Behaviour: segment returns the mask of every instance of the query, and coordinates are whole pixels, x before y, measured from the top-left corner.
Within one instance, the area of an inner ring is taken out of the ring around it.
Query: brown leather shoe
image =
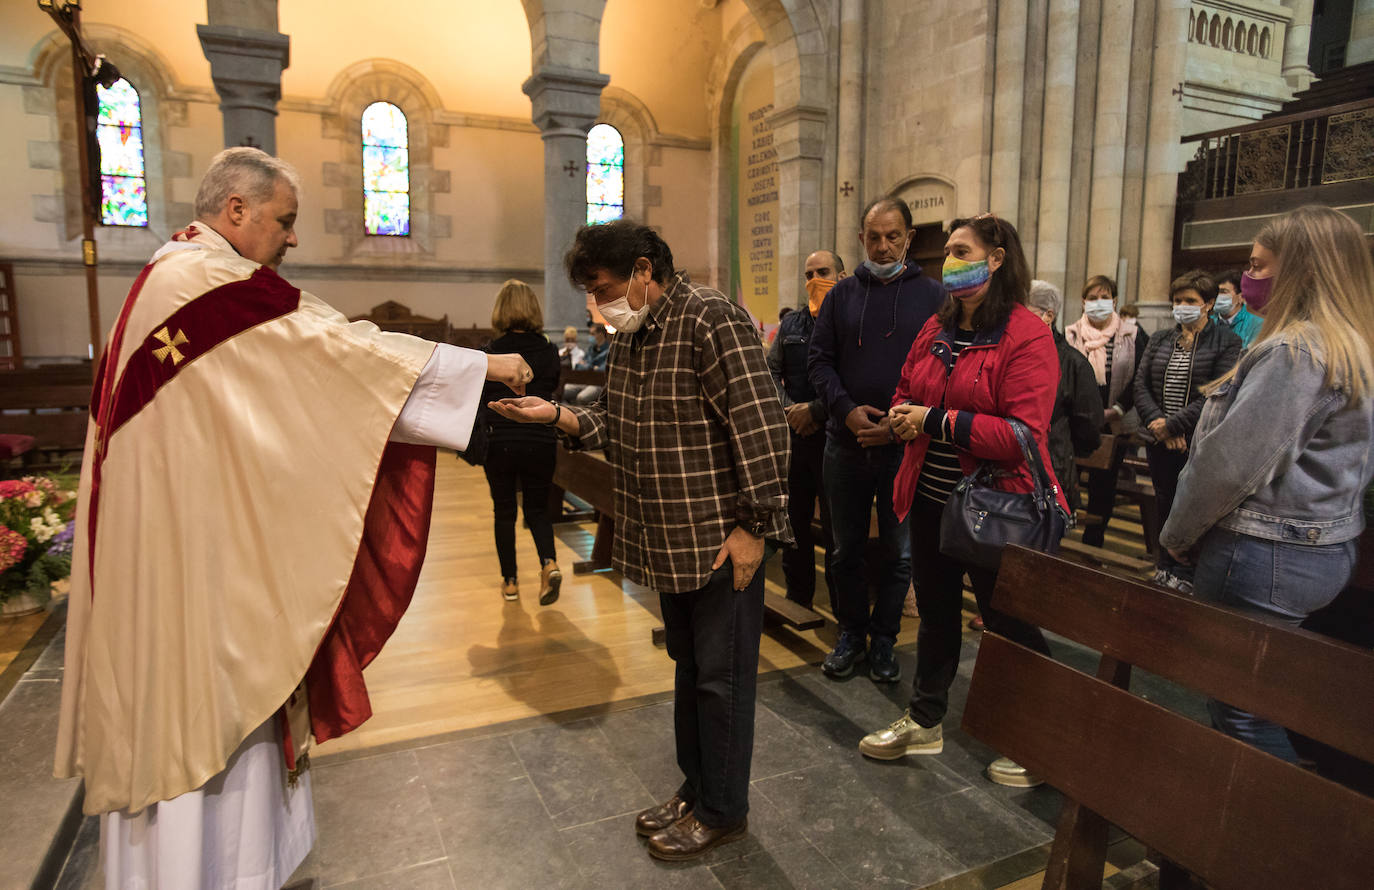
[[[644,810],[637,815],[635,827],[638,835],[648,837],[670,826],[691,812],[692,806],[676,794],[671,799],[660,805]]]
[[[698,821],[694,814],[690,814],[677,822],[650,837],[647,846],[651,856],[660,860],[677,861],[699,857],[715,847],[741,839],[747,835],[747,818],[736,825],[724,828],[711,828]]]
[[[542,565],[541,572],[541,586],[539,600],[541,606],[550,605],[558,600],[562,577],[561,572],[555,561],[549,560]]]

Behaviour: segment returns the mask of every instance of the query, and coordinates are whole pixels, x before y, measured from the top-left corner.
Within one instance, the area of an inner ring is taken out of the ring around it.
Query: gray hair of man
[[[237,194],[243,197],[251,207],[272,200],[278,181],[286,181],[298,198],[301,191],[300,178],[294,166],[255,147],[236,147],[223,150],[214,157],[200,184],[194,203],[195,218],[204,220],[214,218],[223,210],[231,195]]]
[[[1062,318],[1063,298],[1059,289],[1049,282],[1037,279],[1031,282],[1027,304],[1029,308],[1046,312],[1053,312],[1055,319]]]

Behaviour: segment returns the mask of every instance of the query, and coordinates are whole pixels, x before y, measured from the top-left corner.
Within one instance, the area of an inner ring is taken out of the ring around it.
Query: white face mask
[[[1177,322],[1183,325],[1188,325],[1196,322],[1201,318],[1202,312],[1202,308],[1194,305],[1175,305],[1172,312],[1173,316]]]
[[[1090,319],[1094,321],[1104,321],[1110,318],[1114,311],[1113,300],[1109,298],[1090,300],[1085,301],[1084,306],[1084,313]]]
[[[650,310],[647,298],[647,282],[644,287],[645,293],[644,304],[640,309],[636,310],[631,307],[628,300],[629,285],[625,295],[604,305],[598,306],[599,311],[608,324],[617,330],[631,333],[639,329]],[[631,282],[634,273],[632,269]]]

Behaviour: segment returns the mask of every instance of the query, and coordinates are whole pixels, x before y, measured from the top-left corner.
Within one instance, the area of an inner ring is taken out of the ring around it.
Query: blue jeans
[[[897,521],[892,502],[894,480],[902,459],[903,447],[894,445],[863,449],[839,445],[827,440],[824,453],[823,480],[830,507],[833,547],[832,566],[836,589],[831,593],[841,631],[858,638],[895,642],[900,627],[901,611],[911,579],[911,553],[906,521]],[[876,500],[881,564],[873,568],[877,595],[870,613],[865,553],[874,501]]]
[[[1308,615],[1332,602],[1348,582],[1356,562],[1357,541],[1326,545],[1307,545],[1262,539],[1214,527],[1203,539],[1195,577],[1195,593],[1197,597],[1266,616],[1297,628]],[[1214,726],[1227,734],[1282,759],[1295,763],[1297,758],[1286,731],[1278,725],[1214,699],[1208,703]]]

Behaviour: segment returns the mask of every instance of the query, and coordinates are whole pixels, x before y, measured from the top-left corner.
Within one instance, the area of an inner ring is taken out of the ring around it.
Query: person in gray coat
[[[1356,541],[1364,527],[1363,494],[1374,476],[1374,357],[1374,268],[1361,230],[1351,219],[1330,208],[1309,205],[1269,222],[1255,240],[1277,257],[1278,269],[1263,329],[1234,371],[1208,387],[1188,464],[1180,477],[1174,507],[1159,539],[1179,561],[1196,561],[1195,595],[1297,626],[1310,614],[1335,600],[1350,579],[1356,559]],[[1292,763],[1297,756],[1283,728],[1215,700],[1209,705],[1214,725],[1231,735]],[[1342,678],[1331,677],[1334,691]]]

